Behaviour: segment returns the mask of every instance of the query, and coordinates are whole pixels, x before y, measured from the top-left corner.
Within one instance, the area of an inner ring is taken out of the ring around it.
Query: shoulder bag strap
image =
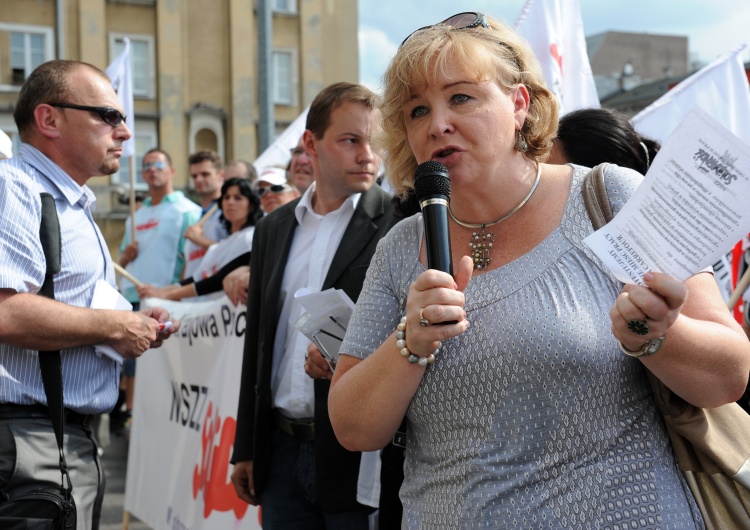
[[[56,351],[40,351],[38,357],[48,406],[60,456],[59,463],[64,482],[63,491],[67,481],[67,493],[69,494],[72,488],[63,449],[64,410],[61,361],[60,350]],[[40,239],[46,262],[46,272],[44,282],[38,294],[55,300],[53,276],[61,270],[61,238],[59,222],[54,198],[48,193],[41,193],[42,215],[40,230]]]
[[[609,222],[614,217],[604,181],[604,167],[608,164],[602,163],[591,169],[584,178],[582,189],[583,199],[594,229],[597,230]]]

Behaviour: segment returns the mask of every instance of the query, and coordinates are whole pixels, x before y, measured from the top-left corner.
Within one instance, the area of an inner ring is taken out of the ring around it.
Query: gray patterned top
[[[664,529],[703,528],[702,519],[674,461],[665,427],[654,404],[641,362],[621,354],[610,330],[609,310],[622,287],[580,241],[593,230],[581,196],[581,183],[587,169],[575,166],[571,194],[559,227],[532,251],[513,262],[473,278],[466,291],[466,311],[471,324],[467,332],[444,343],[436,363],[428,367],[408,410],[409,432],[402,497],[405,529],[543,528],[588,529],[660,528]],[[365,359],[391,334],[404,312],[408,287],[424,269],[418,260],[422,230],[420,214],[401,222],[379,243],[341,351]],[[631,170],[610,166],[606,173],[607,188],[616,213],[643,179]]]

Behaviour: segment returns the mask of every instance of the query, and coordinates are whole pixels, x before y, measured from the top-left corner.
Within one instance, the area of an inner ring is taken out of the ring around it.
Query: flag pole
[[[133,154],[130,158],[130,173],[129,177],[130,183],[130,191],[129,204],[130,208],[131,230],[131,242],[136,242],[136,227],[135,212],[136,208],[135,179],[135,155]]]
[[[144,284],[136,278],[116,262],[113,262],[113,266],[116,272],[127,279],[137,287],[142,287]]]
[[[215,212],[218,208],[218,203],[212,205],[209,209],[201,218],[196,224],[200,226],[202,226]]]
[[[726,305],[730,311],[733,311],[737,303],[740,299],[742,295],[747,289],[750,284],[750,268],[748,268],[743,274],[737,284],[735,289]]]

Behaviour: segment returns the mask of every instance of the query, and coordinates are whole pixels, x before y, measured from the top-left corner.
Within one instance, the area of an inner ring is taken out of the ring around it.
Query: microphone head
[[[451,187],[447,167],[442,163],[434,161],[429,161],[418,165],[415,172],[415,179],[414,186],[417,198],[420,202],[423,198],[433,195],[442,195],[449,199]]]

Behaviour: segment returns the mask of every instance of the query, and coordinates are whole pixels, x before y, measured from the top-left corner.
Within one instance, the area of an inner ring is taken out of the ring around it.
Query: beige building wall
[[[602,34],[589,37],[587,41],[593,44],[589,47],[589,56],[592,72],[596,75],[608,75],[621,72],[626,64],[630,64],[633,70],[632,74],[638,76],[645,82],[669,77],[685,75],[689,72],[688,49],[688,38],[683,36],[645,34],[611,31]]]
[[[57,58],[57,30],[59,21],[64,33],[62,58],[83,60],[103,69],[115,58],[114,39],[123,35],[150,44],[152,64],[148,94],[134,97],[135,116],[128,116],[128,125],[134,124],[141,150],[158,145],[170,153],[176,168],[175,186],[179,189],[189,187],[187,157],[194,150],[213,147],[227,160],[238,158],[253,161],[258,155],[258,50],[255,0],[64,0],[62,13],[56,13],[56,1],[0,0],[0,129],[16,137],[12,111],[22,80],[14,85],[10,62],[10,33],[27,32],[43,35],[46,43],[45,60]],[[358,81],[357,3],[349,0],[298,0],[292,13],[273,12],[272,49],[294,53],[293,101],[274,105],[276,132],[280,132],[300,114],[324,86],[337,81]],[[128,176],[123,170],[120,175],[94,178],[88,182],[97,195],[96,217],[114,256],[130,209],[122,201],[127,199]]]
[[[227,116],[228,141],[231,146],[232,158],[251,160],[257,156],[257,133],[256,129],[258,81],[257,74],[257,28],[254,16],[254,0],[229,0],[229,45],[229,92],[230,104],[233,112]]]

